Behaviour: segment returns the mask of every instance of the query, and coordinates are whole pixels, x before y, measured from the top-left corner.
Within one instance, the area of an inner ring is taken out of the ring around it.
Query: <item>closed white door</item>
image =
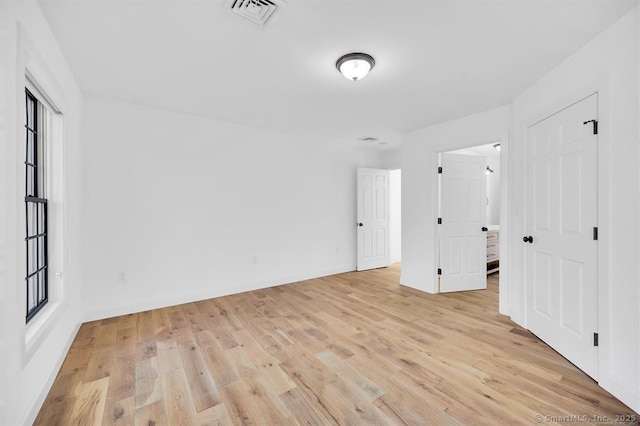
[[[389,170],[358,168],[357,174],[357,270],[359,271],[389,266]]]
[[[527,129],[527,188],[526,192],[527,218],[527,234],[522,238],[526,247],[527,323],[531,331],[594,379],[598,378],[597,349],[594,344],[594,335],[597,331],[598,310],[597,295],[597,235],[594,230],[597,225],[597,137],[594,133],[597,115],[597,95],[593,95],[559,112]]]
[[[448,292],[482,289],[486,288],[486,229],[487,224],[486,213],[486,157],[445,153],[441,155],[442,174],[441,172],[440,217],[442,222],[439,226],[440,292]]]

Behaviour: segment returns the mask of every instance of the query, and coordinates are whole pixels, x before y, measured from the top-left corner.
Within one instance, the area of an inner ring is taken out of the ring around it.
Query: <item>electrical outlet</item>
[[[127,279],[126,278],[126,274],[123,272],[119,272],[117,275],[117,282],[120,283],[126,283]]]

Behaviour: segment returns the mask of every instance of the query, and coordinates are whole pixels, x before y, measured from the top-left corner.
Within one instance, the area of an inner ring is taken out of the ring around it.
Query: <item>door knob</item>
[[[531,236],[524,236],[523,238],[523,242],[533,243],[533,237]]]
[[[481,231],[482,230],[484,232],[488,231],[488,228],[486,227],[482,227]]]
[[[360,227],[364,226],[363,225],[363,223],[359,222],[358,225]]]

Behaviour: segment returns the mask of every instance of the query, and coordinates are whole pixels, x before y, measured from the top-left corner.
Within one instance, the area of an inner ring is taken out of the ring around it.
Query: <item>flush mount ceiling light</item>
[[[350,80],[357,81],[365,77],[375,65],[375,61],[373,57],[364,53],[349,53],[339,58],[336,63],[336,67],[344,77]]]

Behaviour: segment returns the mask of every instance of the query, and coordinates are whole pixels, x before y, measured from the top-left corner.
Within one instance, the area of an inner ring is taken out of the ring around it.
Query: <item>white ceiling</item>
[[[468,155],[476,155],[493,158],[500,159],[500,152],[493,146],[497,141],[492,143],[458,150],[450,151],[450,153]]]
[[[281,1],[277,13],[262,27],[229,12],[230,0],[38,0],[83,92],[278,131],[319,136],[355,144],[358,137],[375,136],[388,143],[385,148],[396,147],[401,133],[509,103],[518,94],[636,5],[638,0],[296,0]],[[335,68],[336,58],[351,51],[367,52],[376,58],[376,66],[367,78],[356,83],[344,79]]]

